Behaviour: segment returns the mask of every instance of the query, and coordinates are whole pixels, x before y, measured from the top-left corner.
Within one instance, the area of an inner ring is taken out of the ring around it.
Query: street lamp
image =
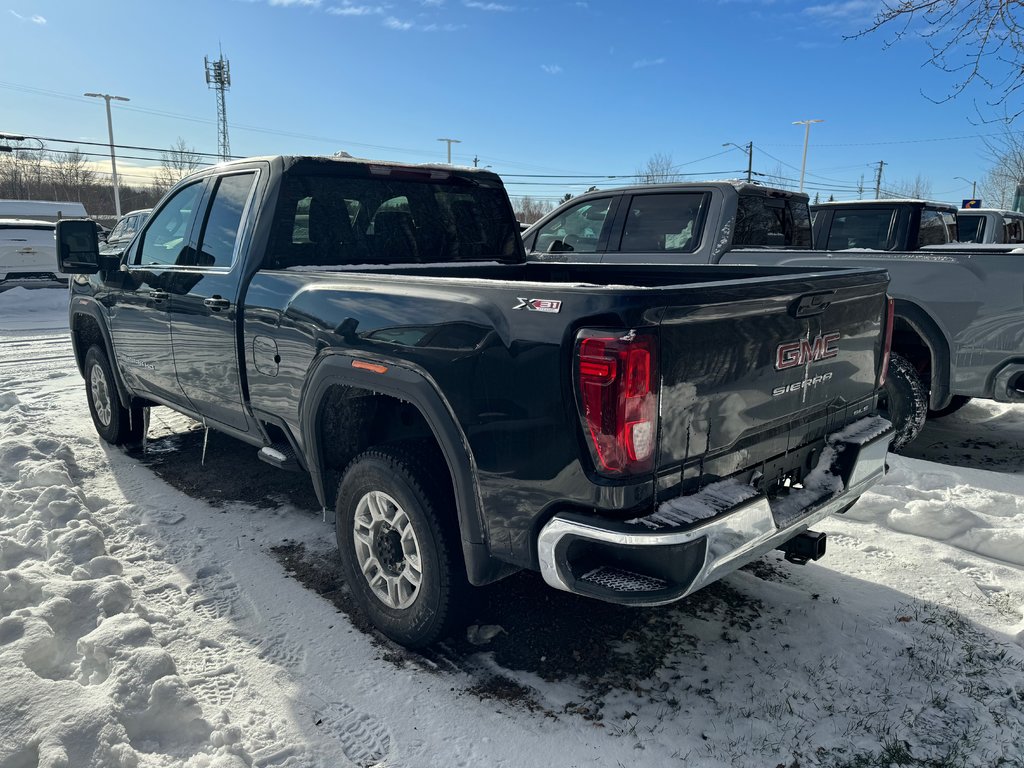
[[[447,164],[451,166],[451,144],[463,143],[460,140],[448,138],[439,138],[438,141],[447,143]]]
[[[126,102],[131,100],[127,97],[98,93],[88,92],[83,95],[89,97],[102,98],[105,100],[112,171],[112,177],[114,190],[115,206],[116,216],[121,217],[121,210],[114,144],[110,103],[111,99]]]
[[[801,167],[800,184],[799,191],[803,193],[804,185],[804,180],[809,139],[809,133],[811,124],[825,122],[821,119],[812,119],[808,120],[793,121],[794,125],[805,125],[805,139],[803,149],[803,158]]]
[[[962,180],[972,185],[972,193],[971,198],[976,200],[976,181],[969,180],[963,177],[957,176],[953,178],[956,180]]]
[[[747,179],[748,184],[752,182],[752,157],[753,145],[751,140],[744,147],[731,142],[723,143],[722,146],[727,147],[731,146],[746,152],[748,156]]]

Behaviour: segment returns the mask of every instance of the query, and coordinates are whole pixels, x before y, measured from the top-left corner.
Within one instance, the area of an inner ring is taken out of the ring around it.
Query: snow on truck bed
[[[451,669],[430,656],[408,655],[362,632],[330,603],[286,574],[268,550],[288,540],[315,552],[330,552],[333,535],[317,513],[282,500],[212,505],[174,489],[132,456],[98,442],[65,332],[64,290],[0,292],[0,767],[237,766],[580,766],[589,765],[810,766],[903,764],[1020,765],[1024,714],[1024,462],[1024,409],[974,403],[922,433],[917,459],[894,457],[892,473],[848,513],[815,526],[830,533],[828,556],[818,564],[794,568],[773,555],[678,605],[641,612],[640,629],[607,643],[608,673],[588,680],[589,658],[557,674],[544,666],[544,658],[571,654],[597,605],[581,598],[565,599],[567,630],[534,649],[511,615],[477,654]],[[539,592],[507,609],[545,611],[547,593]],[[928,455],[999,468],[999,472],[935,463]],[[226,451],[250,458],[251,448],[225,440]],[[481,685],[485,672],[506,686]],[[533,658],[536,666],[502,661]]]

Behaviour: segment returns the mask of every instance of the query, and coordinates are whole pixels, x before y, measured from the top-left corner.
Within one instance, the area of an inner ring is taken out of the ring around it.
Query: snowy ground
[[[92,427],[67,337],[64,291],[16,289],[0,294],[0,768],[115,766],[628,766],[1023,766],[1024,756],[1024,409],[977,403],[927,429],[909,458],[894,457],[890,476],[849,513],[818,526],[830,534],[828,555],[821,563],[795,568],[773,555],[672,608],[640,611],[615,608],[554,592],[527,575],[487,589],[469,638],[453,638],[426,655],[410,654],[367,632],[345,613],[348,603],[330,555],[334,537],[310,502],[308,483],[257,464],[249,447],[212,435],[206,468],[199,465],[199,440],[187,421],[161,409],[154,411],[149,453],[132,455],[101,444]]]

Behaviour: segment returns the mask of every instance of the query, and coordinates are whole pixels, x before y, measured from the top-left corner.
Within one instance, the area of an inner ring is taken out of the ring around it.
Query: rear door
[[[757,277],[736,288],[708,283],[701,288],[705,302],[695,308],[667,309],[661,327],[662,413],[659,466],[684,465],[684,479],[706,474],[723,476],[788,453],[841,427],[871,410],[881,352],[881,324],[885,321],[887,276],[883,270],[868,276],[825,277],[822,273],[795,278]]]
[[[237,333],[238,299],[242,267],[241,246],[259,172],[255,168],[211,178],[208,197],[197,225],[196,248],[168,284],[171,344],[178,383],[197,411],[206,417],[241,431],[248,431],[248,421],[243,403],[239,361],[239,337]]]

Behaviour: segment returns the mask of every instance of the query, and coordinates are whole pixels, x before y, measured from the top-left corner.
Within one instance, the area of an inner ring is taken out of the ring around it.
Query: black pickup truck
[[[353,593],[376,626],[402,644],[422,646],[449,629],[467,603],[468,590],[523,568],[537,569],[553,587],[617,603],[653,605],[675,601],[775,547],[797,562],[821,556],[824,539],[807,529],[828,514],[844,511],[883,474],[892,427],[875,414],[877,388],[886,368],[891,310],[884,269],[809,270],[780,267],[600,267],[527,261],[511,205],[499,178],[488,171],[322,158],[269,157],[222,164],[188,177],[168,193],[120,259],[101,256],[87,221],[62,221],[57,232],[61,270],[71,275],[70,328],[94,423],[102,438],[117,445],[141,439],[147,406],[166,405],[250,444],[271,464],[308,471],[322,505],[333,507],[340,553]]]

